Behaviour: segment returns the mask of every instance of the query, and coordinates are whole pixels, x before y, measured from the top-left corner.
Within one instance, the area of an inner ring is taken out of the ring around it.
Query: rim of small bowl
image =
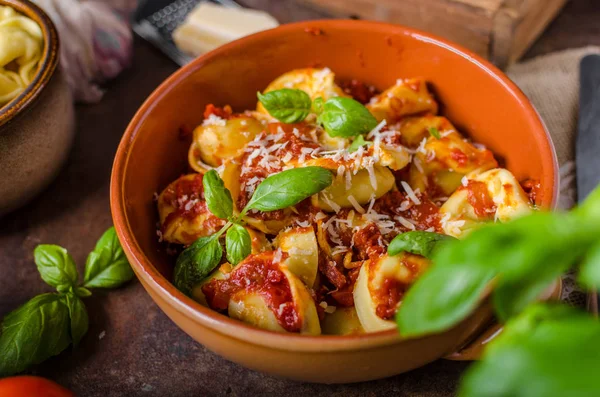
[[[31,83],[16,97],[0,108],[0,127],[12,120],[16,116],[22,113],[32,106],[49,82],[55,71],[58,65],[59,59],[59,37],[55,26],[48,15],[37,5],[28,0],[0,0],[0,6],[8,6],[14,9],[18,12],[35,21],[41,28],[44,40],[42,53],[36,73]]]
[[[552,139],[538,113],[522,91],[506,76],[492,64],[466,49],[434,35],[400,25],[371,21],[339,20],[316,20],[288,24],[242,38],[201,56],[175,72],[156,88],[140,108],[128,126],[119,146],[115,157],[111,179],[110,204],[116,231],[133,268],[145,287],[150,289],[174,309],[194,322],[222,334],[250,343],[281,350],[304,352],[326,352],[358,350],[383,346],[414,338],[402,338],[396,329],[356,335],[321,335],[315,336],[280,333],[261,329],[228,317],[203,306],[181,292],[155,268],[136,242],[126,216],[123,185],[129,158],[129,152],[134,144],[142,121],[166,92],[186,78],[197,69],[197,65],[225,54],[232,48],[242,46],[247,42],[277,34],[314,27],[345,30],[350,29],[354,26],[395,33],[399,32],[416,40],[431,43],[450,51],[475,64],[491,76],[519,101],[523,110],[532,119],[538,122],[540,131],[544,133],[551,151],[554,176],[554,187],[549,209],[555,209],[558,201],[558,163]],[[428,338],[428,334],[417,339]]]

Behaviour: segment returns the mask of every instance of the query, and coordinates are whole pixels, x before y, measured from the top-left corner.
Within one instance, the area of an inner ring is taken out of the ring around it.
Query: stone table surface
[[[469,364],[441,360],[406,374],[382,380],[348,385],[322,385],[291,382],[251,371],[223,359],[205,349],[176,327],[157,307],[136,280],[120,290],[109,292],[96,291],[86,302],[90,317],[90,331],[76,350],[70,349],[34,369],[33,373],[53,379],[71,389],[79,396],[197,396],[220,395],[313,395],[365,396],[378,395],[419,396],[448,396],[453,394],[461,374]],[[111,225],[108,192],[112,161],[121,136],[133,114],[153,89],[178,67],[143,40],[135,39],[133,66],[106,87],[106,95],[98,105],[77,105],[78,133],[68,162],[53,184],[39,197],[21,209],[0,220],[0,317],[35,295],[50,290],[41,280],[33,262],[32,251],[38,243],[53,243],[66,247],[82,269],[86,256],[102,232]],[[572,0],[528,53],[529,57],[562,49],[600,43],[600,2],[596,0]],[[321,17],[316,13],[285,0],[245,0],[242,4],[271,11],[281,22]]]

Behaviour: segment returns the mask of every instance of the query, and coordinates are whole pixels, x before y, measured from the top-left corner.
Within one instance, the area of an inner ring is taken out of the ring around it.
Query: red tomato
[[[65,388],[50,380],[44,378],[32,376],[18,376],[2,379],[0,379],[0,397],[75,397],[74,394]]]

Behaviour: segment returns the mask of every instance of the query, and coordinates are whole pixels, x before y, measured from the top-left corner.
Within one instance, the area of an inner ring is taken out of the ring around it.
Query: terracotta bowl
[[[0,168],[2,176],[0,180],[0,216],[23,205],[40,192],[52,181],[66,160],[73,141],[74,133],[74,110],[70,90],[58,65],[59,59],[59,41],[56,29],[49,17],[37,5],[25,0],[0,0],[0,5],[9,6],[38,23],[41,28],[44,39],[43,51],[37,73],[31,84],[17,97],[0,109]]]
[[[403,339],[394,331],[356,336],[326,336],[312,337],[270,332],[249,326],[203,307],[178,291],[170,282],[174,259],[166,256],[156,237],[157,210],[151,197],[186,170],[189,139],[180,137],[180,127],[200,124],[205,104],[231,104],[236,110],[255,107],[256,93],[277,76],[292,69],[316,65],[329,66],[340,78],[356,78],[382,89],[394,84],[398,77],[426,76],[443,108],[443,113],[472,138],[490,147],[519,179],[534,178],[541,180],[543,206],[552,207],[557,195],[557,163],[550,138],[535,110],[520,90],[493,66],[464,49],[432,36],[400,26],[380,23],[341,20],[306,22],[287,25],[241,39],[200,57],[171,76],[150,96],[132,120],[120,144],[114,163],[111,185],[111,207],[118,234],[127,255],[140,281],[157,304],[184,331],[211,350],[228,359],[253,369],[297,380],[330,383],[355,382],[391,376],[423,365],[453,352],[468,343],[487,327],[491,319],[490,307],[485,303],[465,321],[447,332],[416,339]]]

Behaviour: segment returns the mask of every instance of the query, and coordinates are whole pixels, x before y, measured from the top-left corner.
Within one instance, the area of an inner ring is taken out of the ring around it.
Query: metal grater
[[[141,0],[136,12],[133,24],[133,29],[137,34],[157,47],[166,55],[179,65],[182,66],[191,61],[193,57],[178,50],[172,39],[172,33],[179,25],[183,23],[189,12],[196,7],[196,5],[202,1],[208,1],[228,7],[240,7],[239,4],[232,0]]]

